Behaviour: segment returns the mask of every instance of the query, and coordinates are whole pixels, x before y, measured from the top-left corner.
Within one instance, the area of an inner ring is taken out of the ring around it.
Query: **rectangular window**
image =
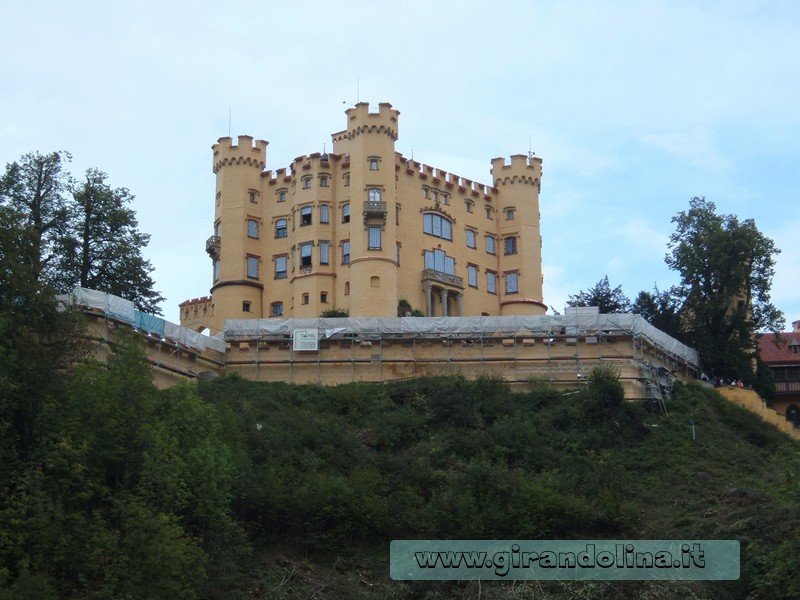
[[[287,197],[287,193],[284,189],[278,193],[278,202],[285,202]]]
[[[219,259],[215,259],[213,265],[213,279],[215,282],[219,280],[220,276],[220,263]]]
[[[320,241],[319,243],[320,265],[329,265],[329,257],[330,241]]]
[[[515,210],[513,209],[506,209],[505,214],[506,220],[514,220],[515,218]]]
[[[282,316],[283,314],[283,304],[280,302],[276,302],[271,305],[271,315],[274,317]]]
[[[302,296],[302,304],[305,305],[309,304],[309,293],[303,293]]]
[[[247,265],[247,277],[257,279],[259,276],[259,261],[258,257],[252,256],[248,256],[246,261]]]
[[[283,255],[284,256],[277,256],[275,259],[275,278],[278,279],[287,278],[287,256]]]
[[[221,236],[221,222],[217,221],[214,226],[214,236],[219,237]]]
[[[323,303],[327,303],[328,301],[328,296],[327,292],[321,292],[320,295],[320,302]]]
[[[287,238],[287,219],[278,219],[275,223],[275,238]]]
[[[323,203],[320,207],[320,223],[326,224],[329,223],[329,205]]]
[[[349,223],[350,221],[350,205],[348,204],[344,204],[342,208],[342,223]]]
[[[370,158],[369,161],[370,170],[373,171],[377,171],[379,168],[379,160],[376,158]]]
[[[477,288],[478,284],[478,267],[475,265],[468,265],[468,286]]]
[[[476,231],[467,229],[466,231],[467,247],[472,248],[476,248]]]
[[[310,189],[312,185],[312,182],[310,176],[303,181],[303,187],[306,189]]]
[[[249,301],[243,301],[242,304],[242,311],[245,312],[250,312],[251,310],[251,302]]]
[[[505,274],[505,290],[506,294],[518,293],[518,272],[509,272]]]
[[[350,244],[349,240],[342,242],[342,264],[350,264]]]
[[[399,266],[400,264],[400,249],[401,247],[399,242],[397,242],[396,245],[396,261]]]
[[[496,289],[496,280],[497,276],[495,272],[489,271],[486,272],[487,280],[487,290],[489,293],[496,294],[497,290]]]
[[[439,249],[431,251],[424,251],[424,269],[431,269],[445,274],[455,275],[455,260],[453,257],[447,256],[445,252]]]
[[[328,178],[323,176],[324,177],[320,177],[320,187],[328,187]]]
[[[368,229],[368,240],[369,246],[367,247],[371,250],[381,250],[381,226],[370,226]]]
[[[495,246],[496,241],[494,237],[490,236],[486,236],[485,240],[486,248],[486,253],[493,255],[496,253]]]
[[[309,206],[302,207],[300,212],[301,216],[301,220],[300,225],[304,226],[312,224],[312,208],[313,207]]]
[[[301,269],[306,268],[310,268],[312,265],[312,244],[309,242],[300,244],[300,263]]]
[[[517,254],[517,241],[516,237],[513,236],[505,238],[505,255],[512,255]]]
[[[254,219],[247,219],[247,233],[248,237],[258,239],[259,235],[258,225],[259,225],[258,221]]]

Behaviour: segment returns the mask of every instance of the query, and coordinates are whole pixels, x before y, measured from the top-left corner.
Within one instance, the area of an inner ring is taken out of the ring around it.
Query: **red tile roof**
[[[772,334],[760,334],[757,339],[759,347],[761,359],[768,365],[776,365],[780,364],[787,365],[800,364],[800,332],[790,332],[781,332],[778,339],[780,346],[776,346],[775,341],[775,336]],[[792,346],[798,346],[798,352],[793,352]]]

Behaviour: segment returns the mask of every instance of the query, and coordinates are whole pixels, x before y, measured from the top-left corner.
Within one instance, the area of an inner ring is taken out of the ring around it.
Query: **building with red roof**
[[[763,334],[758,337],[760,356],[763,362],[769,366],[774,376],[776,391],[772,406],[777,412],[783,415],[789,420],[800,426],[800,320],[793,322],[793,331],[780,333],[777,337],[771,334]]]

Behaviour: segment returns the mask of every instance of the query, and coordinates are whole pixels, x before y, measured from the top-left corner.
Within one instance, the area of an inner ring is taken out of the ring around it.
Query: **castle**
[[[184,301],[180,306],[180,324],[197,331],[209,329],[212,335],[224,330],[225,319],[311,318],[335,307],[355,317],[389,317],[415,310],[427,316],[481,316],[544,315],[546,310],[542,295],[541,246],[539,202],[541,159],[521,155],[491,160],[492,185],[483,184],[408,159],[396,151],[399,112],[384,102],[373,112],[366,102],[346,110],[347,128],[332,135],[333,152],[296,157],[289,169],[266,170],[268,142],[247,136],[221,138],[213,146],[213,171],[216,177],[214,230],[205,245],[212,262],[211,296]]]

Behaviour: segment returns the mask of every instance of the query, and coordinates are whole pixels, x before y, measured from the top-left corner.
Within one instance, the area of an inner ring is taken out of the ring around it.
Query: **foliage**
[[[641,291],[631,306],[631,312],[641,315],[652,325],[658,329],[679,340],[684,339],[681,329],[681,303],[676,289],[672,288],[661,292],[656,285],[652,292]]]
[[[324,310],[320,315],[323,318],[341,318],[349,316],[349,312],[345,309],[344,309],[334,307],[329,309]]]
[[[406,317],[410,316],[415,317],[423,317],[426,315],[421,310],[413,308],[409,301],[404,299],[400,299],[398,303],[397,314],[398,317]]]
[[[601,313],[626,313],[630,311],[630,300],[626,297],[622,291],[621,286],[611,289],[607,275],[596,284],[596,285],[585,292],[582,289],[577,295],[570,295],[566,304],[570,307],[585,307],[594,306],[599,307]]]
[[[705,369],[712,374],[753,382],[753,373],[751,363],[757,352],[755,333],[759,331],[779,332],[783,328],[784,317],[769,300],[776,255],[780,252],[771,240],[760,232],[751,218],[741,221],[734,215],[717,215],[714,203],[696,197],[691,200],[689,210],[681,212],[671,220],[677,225],[670,239],[666,263],[682,277],[678,295],[683,304],[684,331],[687,343],[698,350]]]
[[[19,161],[8,164],[0,182],[0,204],[4,221],[13,221],[17,239],[16,255],[20,262],[16,277],[22,277],[34,284],[45,284],[59,291],[69,291],[77,284],[114,294],[133,301],[141,311],[159,313],[158,305],[163,299],[159,293],[153,290],[152,267],[142,256],[142,249],[148,244],[149,236],[138,232],[134,212],[125,206],[134,198],[125,188],[113,189],[106,183],[106,175],[95,169],[88,169],[84,183],[78,187],[64,165],[72,158],[65,151],[48,154],[30,153],[23,155]]]
[[[106,183],[107,175],[96,169],[89,169],[82,184],[76,187],[68,205],[70,217],[67,223],[67,234],[59,240],[56,246],[58,252],[57,273],[59,287],[66,292],[75,285],[103,291],[134,301],[138,309],[148,313],[161,314],[157,306],[164,298],[153,289],[154,283],[150,275],[153,269],[150,263],[142,257],[142,249],[147,246],[150,236],[139,232],[134,211],[127,207],[134,198],[126,188],[113,189]]]
[[[5,173],[0,180],[0,204],[15,212],[19,216],[21,228],[25,230],[27,246],[22,257],[35,282],[44,279],[53,280],[52,264],[56,257],[55,244],[66,234],[66,223],[69,218],[66,196],[71,186],[71,178],[64,168],[64,163],[72,159],[67,152],[55,152],[45,155],[35,152],[26,154],[17,162],[7,164]]]

